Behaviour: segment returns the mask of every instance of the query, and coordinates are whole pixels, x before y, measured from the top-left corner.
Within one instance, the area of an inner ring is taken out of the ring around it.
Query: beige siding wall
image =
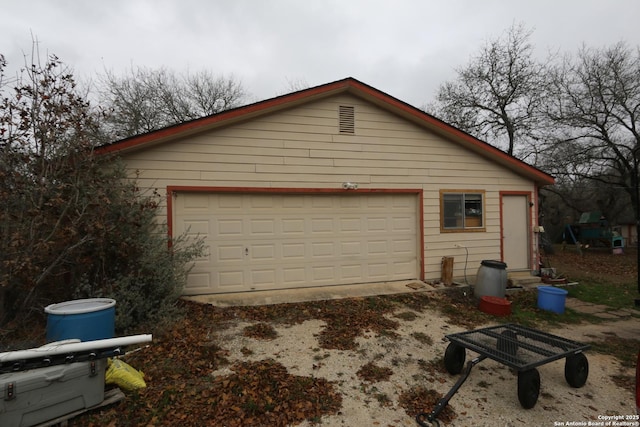
[[[500,191],[534,192],[533,183],[436,135],[360,99],[346,95],[336,97],[213,131],[128,154],[124,158],[132,173],[138,173],[140,186],[163,191],[168,186],[303,188],[323,188],[340,189],[343,182],[350,181],[358,184],[360,189],[422,189],[424,193],[424,250],[426,279],[440,278],[442,256],[454,256],[454,276],[463,277],[466,264],[468,275],[474,275],[482,259],[500,259]],[[440,189],[484,190],[485,195],[486,232],[440,233]],[[338,105],[351,105],[355,107],[356,127],[355,135],[338,134]],[[457,244],[468,248],[468,260],[464,248],[456,248]]]

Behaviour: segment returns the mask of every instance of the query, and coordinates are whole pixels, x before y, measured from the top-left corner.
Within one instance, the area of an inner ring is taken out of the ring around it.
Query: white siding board
[[[217,152],[213,151],[203,152],[195,150],[186,150],[178,152],[162,151],[158,150],[153,153],[143,157],[137,156],[132,156],[130,160],[139,159],[149,161],[155,161],[200,162],[205,161],[211,164],[220,163],[242,163],[273,162],[273,159],[279,159],[282,163],[282,151],[278,151],[271,149],[263,149],[257,150],[236,148],[235,151],[222,148]],[[296,150],[293,154],[304,157],[308,157],[308,151],[302,150]],[[263,154],[256,155],[256,150]],[[249,159],[256,159],[252,161]]]
[[[246,147],[231,145],[225,145],[211,144],[207,146],[202,145],[201,147],[207,147],[206,151],[198,149],[197,146],[186,147],[181,152],[209,154],[217,156],[218,155],[243,155],[247,154],[247,148],[250,148],[250,154],[267,157],[273,156],[278,157],[282,157],[285,152],[283,148],[278,147]],[[287,149],[286,155],[296,157],[308,157],[309,150],[305,149]]]
[[[141,160],[136,162],[142,172],[147,172],[152,170],[165,171],[174,171],[179,173],[186,172],[197,172],[199,175],[201,171],[209,169],[211,166],[211,162],[196,162],[176,161],[164,160],[160,161],[146,160]],[[216,171],[245,172],[255,172],[255,164],[243,163],[216,163],[215,167]]]
[[[275,183],[279,183],[279,187],[286,188],[290,186],[300,187],[299,183],[306,183],[311,188],[315,187],[322,188],[330,187],[336,189],[341,188],[341,183],[353,180],[354,174],[316,175],[301,173],[294,173],[288,174],[281,173],[277,174],[270,174],[268,182]],[[218,174],[214,172],[202,172],[202,179],[215,179],[218,181],[225,178],[225,173]],[[358,175],[358,184],[368,183],[370,179],[365,175]]]
[[[261,130],[231,127],[229,128],[221,129],[220,132],[227,132],[219,135],[221,138],[230,139],[237,139],[241,141],[246,140],[262,141],[263,140],[274,140],[278,141],[283,140],[306,140],[331,141],[331,134],[297,133],[296,132],[286,133],[275,130]]]
[[[325,167],[325,172],[327,167],[334,166],[334,159],[324,158],[299,157],[295,158],[285,157],[284,162],[285,165],[312,166],[321,166]]]
[[[278,133],[285,125],[292,133],[300,135],[310,134],[312,135],[332,133],[336,131],[337,127],[337,122],[329,126],[317,124],[308,124],[304,125],[300,124],[288,123],[271,122],[257,123],[249,122],[249,124],[242,125],[241,129],[245,131],[252,131],[261,133]]]
[[[256,172],[273,174],[282,173],[319,174],[326,174],[326,166],[322,165],[318,166],[308,165],[290,165],[287,164],[283,165],[256,165]],[[364,174],[367,175],[376,172],[376,168],[355,168],[357,169],[346,167],[331,167],[331,175],[347,175],[352,173],[360,175]]]
[[[414,153],[416,154],[403,153],[374,152],[367,150],[363,146],[363,151],[354,152],[352,151],[324,150],[314,149],[309,150],[309,155],[312,157],[329,157],[337,159],[374,160],[384,160],[388,162],[398,162],[399,167],[404,161],[414,161],[419,160],[427,162],[429,158],[428,154]]]
[[[295,141],[285,141],[285,149],[298,149],[319,150],[353,152],[363,152],[365,147],[361,144],[357,143],[345,143],[337,144],[333,142],[322,142],[306,140],[299,140]]]
[[[145,181],[157,182],[164,179],[168,180],[177,179],[182,180],[201,181],[201,171],[172,170],[154,169],[147,169],[143,170],[141,169],[138,175],[138,181],[147,180]]]
[[[189,145],[202,146],[201,149],[210,149],[214,146],[225,146],[264,147],[283,148],[284,142],[277,133],[271,133],[271,137],[266,137],[265,134],[252,132],[251,134],[243,135],[244,132],[239,128],[237,132],[229,133],[229,129],[222,129],[219,131],[224,133],[200,134],[196,135],[190,139],[179,144],[167,144],[163,145],[167,150],[178,151],[182,151],[182,145],[189,146]]]
[[[288,125],[309,126],[309,122],[328,128],[337,128],[337,119],[335,114],[335,110],[315,109],[309,109],[306,114],[296,114],[292,112],[283,112],[279,114],[247,122],[243,126],[243,127],[255,129],[274,125],[272,124]]]
[[[282,111],[275,115],[270,115],[256,119],[255,122],[268,121],[280,121],[286,123],[290,120],[296,120],[299,118],[303,118],[305,123],[309,123],[309,120],[324,119],[322,118],[333,120],[333,123],[337,123],[336,114],[336,110],[339,103],[327,102],[325,103],[320,103],[310,104],[303,108],[296,107],[283,111]]]
[[[418,133],[414,138],[406,138],[398,137],[393,139],[394,144],[389,144],[389,139],[380,137],[376,135],[363,137],[361,134],[352,135],[346,134],[337,134],[333,136],[333,141],[336,143],[347,143],[354,142],[362,143],[366,145],[379,145],[393,147],[413,147],[413,149],[418,151],[433,150],[443,150],[444,153],[451,153],[442,146],[442,140],[434,134],[423,134],[421,137]]]

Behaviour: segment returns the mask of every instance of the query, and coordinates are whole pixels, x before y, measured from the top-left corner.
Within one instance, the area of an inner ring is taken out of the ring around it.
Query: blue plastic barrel
[[[569,291],[551,286],[540,286],[537,288],[538,292],[538,307],[541,309],[554,312],[559,314],[563,314],[565,310],[566,297]]]
[[[50,305],[45,308],[47,315],[46,340],[50,342],[68,339],[79,339],[83,341],[88,341],[113,338],[115,333],[115,300],[104,298],[93,298],[91,299],[79,299]]]

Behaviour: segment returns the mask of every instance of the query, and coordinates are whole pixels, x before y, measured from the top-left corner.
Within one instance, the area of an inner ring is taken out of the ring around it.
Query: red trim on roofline
[[[418,219],[419,241],[420,247],[418,248],[419,280],[425,281],[424,246],[424,201],[422,189],[383,189],[372,188],[349,190],[345,189],[327,188],[283,188],[261,187],[224,187],[202,186],[170,186],[166,187],[167,199],[167,225],[170,242],[173,237],[173,195],[180,192],[221,193],[252,193],[256,194],[263,193],[298,194],[363,194],[367,193],[414,194],[418,197]]]
[[[220,125],[252,117],[278,108],[282,108],[337,93],[349,92],[356,96],[375,101],[378,106],[394,109],[396,113],[407,117],[430,128],[434,128],[453,139],[464,142],[479,151],[483,151],[496,160],[522,170],[545,185],[555,184],[554,178],[540,170],[440,120],[433,116],[383,92],[353,78],[349,78],[269,99],[154,131],[129,138],[96,148],[95,153],[100,154],[115,153],[143,146],[150,143],[166,140],[200,130],[205,130],[206,126]]]
[[[348,80],[343,80],[323,85],[251,104],[190,121],[140,135],[135,136],[96,148],[96,152],[99,154],[111,153],[124,150],[157,140],[173,137],[185,132],[194,130],[211,125],[261,112],[271,108],[284,105],[341,89],[345,89],[348,85]]]
[[[471,135],[456,128],[437,118],[402,101],[363,83],[354,79],[351,84],[375,98],[392,106],[414,117],[419,120],[426,122],[448,133],[452,136],[456,138],[464,141],[483,150],[490,152],[503,160],[513,164],[521,168],[529,169],[543,181],[553,185],[554,179],[547,174],[496,148],[491,145],[476,138]]]

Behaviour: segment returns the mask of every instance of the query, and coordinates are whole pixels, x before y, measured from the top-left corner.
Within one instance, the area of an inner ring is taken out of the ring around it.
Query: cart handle
[[[488,356],[481,355],[468,362],[463,373],[448,393],[442,398],[438,402],[433,410],[429,414],[421,413],[416,416],[417,424],[423,427],[431,427],[423,422],[424,417],[433,427],[434,424],[439,427],[439,423],[436,418],[445,408],[449,401],[467,379],[470,374],[472,368],[486,358]]]

